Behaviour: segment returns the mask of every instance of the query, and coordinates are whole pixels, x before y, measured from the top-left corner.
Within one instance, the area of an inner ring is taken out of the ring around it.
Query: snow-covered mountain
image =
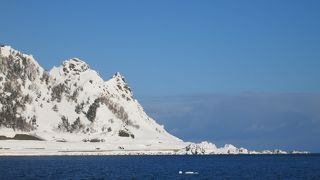
[[[257,154],[261,153],[270,154],[282,154],[287,152],[279,150],[258,152],[236,147],[230,144],[220,148],[211,143],[205,142],[197,144],[183,141],[165,131],[164,126],[158,124],[144,112],[143,108],[134,97],[133,93],[125,79],[120,73],[116,73],[108,81],[103,80],[96,71],[92,70],[85,62],[77,58],[66,60],[59,67],[54,67],[49,71],[44,70],[31,55],[24,54],[8,46],[0,45],[0,155],[78,155],[141,154]],[[38,140],[31,143],[27,140]],[[293,153],[300,153],[298,150]]]
[[[59,139],[63,138],[67,140],[80,141],[87,139],[98,138],[102,141],[110,139],[126,138],[132,140],[151,140],[177,142],[182,141],[167,132],[164,127],[158,124],[144,112],[143,108],[134,97],[132,92],[125,79],[120,73],[116,73],[112,78],[106,81],[101,78],[97,72],[93,70],[82,60],[75,58],[64,61],[62,65],[53,68],[49,71],[44,70],[31,55],[24,54],[8,46],[0,46],[0,125],[2,129],[9,129],[27,132],[34,132],[47,140]]]

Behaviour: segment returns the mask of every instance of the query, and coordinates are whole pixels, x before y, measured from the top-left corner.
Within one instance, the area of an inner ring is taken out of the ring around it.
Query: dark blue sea
[[[257,155],[203,156],[64,156],[24,157],[0,157],[0,180],[33,179],[305,179],[320,179],[320,155],[312,154],[314,155]],[[185,174],[186,171],[192,172],[195,174]],[[182,170],[182,174],[178,173]]]

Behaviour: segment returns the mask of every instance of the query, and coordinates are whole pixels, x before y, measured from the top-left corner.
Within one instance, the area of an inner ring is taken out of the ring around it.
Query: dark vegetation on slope
[[[39,74],[39,69],[31,62],[26,57],[19,53],[17,53],[14,58],[11,54],[8,58],[0,57],[0,73],[6,74],[6,77],[0,79],[1,84],[0,88],[4,93],[0,93],[0,104],[2,104],[0,111],[0,126],[14,129],[15,130],[29,131],[36,128],[36,117],[30,117],[30,119],[27,119],[18,115],[20,113],[25,110],[25,105],[32,103],[33,99],[28,95],[23,95],[21,89],[21,85],[24,87],[27,79],[31,81],[35,80],[38,71]],[[32,89],[32,85],[27,88]]]

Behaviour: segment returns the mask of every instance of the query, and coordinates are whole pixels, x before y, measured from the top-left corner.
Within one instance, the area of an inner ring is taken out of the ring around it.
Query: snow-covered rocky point
[[[59,67],[54,67],[49,71],[44,70],[31,55],[24,54],[8,46],[0,45],[0,155],[103,155],[176,154],[248,154],[260,153],[241,148],[237,148],[232,145],[226,145],[220,148],[211,143],[205,142],[198,144],[185,142],[170,134],[160,125],[145,113],[143,108],[134,97],[131,89],[125,79],[120,73],[116,73],[108,81],[103,80],[96,71],[92,70],[85,62],[77,58],[66,60]]]

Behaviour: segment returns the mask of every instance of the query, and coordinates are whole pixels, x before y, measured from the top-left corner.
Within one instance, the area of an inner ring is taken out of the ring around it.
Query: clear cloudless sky
[[[176,96],[192,94],[231,93],[251,92],[260,93],[320,93],[320,0],[209,0],[167,0],[151,1],[147,0],[107,1],[62,0],[50,1],[32,0],[26,1],[20,0],[1,0],[0,5],[1,18],[0,23],[0,43],[10,45],[14,48],[24,52],[33,54],[39,63],[47,69],[60,65],[63,60],[75,57],[83,59],[106,79],[118,71],[125,75],[138,98],[144,98],[150,96]]]
[[[196,93],[254,91],[278,91],[311,92],[320,91],[320,35],[320,2],[316,0],[257,0],[233,1],[229,0],[213,1],[174,0],[162,1],[62,1],[42,1],[38,0],[22,1],[1,1],[1,8],[0,41],[28,53],[32,53],[43,67],[50,69],[54,65],[60,65],[63,60],[73,57],[81,57],[108,79],[116,70],[122,72],[129,80],[137,94],[160,95],[166,95],[186,93]]]

